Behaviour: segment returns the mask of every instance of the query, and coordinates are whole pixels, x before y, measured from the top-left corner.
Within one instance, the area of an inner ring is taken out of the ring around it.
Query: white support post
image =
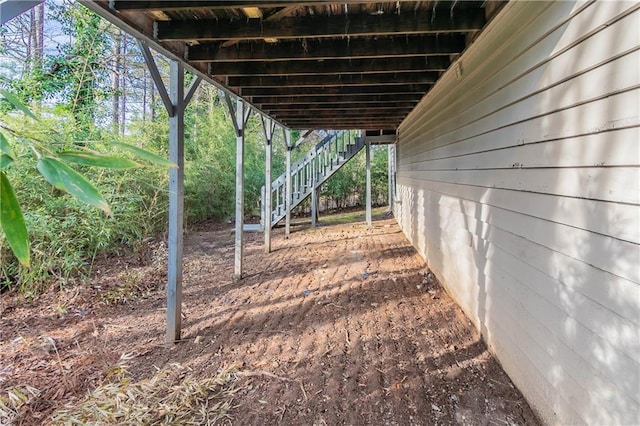
[[[181,334],[182,278],[183,272],[183,240],[184,206],[184,112],[189,102],[201,81],[200,77],[194,78],[186,93],[184,87],[184,66],[178,61],[172,60],[170,66],[170,75],[169,90],[165,87],[154,59],[147,45],[139,40],[139,44],[148,68],[167,110],[169,118],[169,160],[177,166],[169,168],[168,261],[167,292],[167,316],[166,343],[172,344],[180,340]]]
[[[284,132],[286,148],[287,148],[286,155],[286,197],[285,206],[286,210],[285,223],[285,238],[289,238],[290,232],[291,210],[291,206],[293,202],[292,186],[291,165],[291,152],[293,148],[291,142],[291,131],[287,129]]]
[[[392,144],[387,145],[388,163],[388,211],[392,213],[393,207],[393,176],[392,155],[393,157],[392,148]]]
[[[365,150],[366,148],[366,222],[368,226],[372,226],[372,216],[371,205],[372,204],[371,195],[371,148],[369,143],[366,143]]]
[[[311,201],[311,224],[312,228],[317,226],[318,212],[318,191],[316,187],[315,186],[315,177],[312,184]]]
[[[169,159],[178,167],[169,169],[169,216],[168,245],[168,275],[167,298],[167,322],[166,343],[172,343],[180,339],[181,329],[181,315],[182,291],[184,195],[184,72],[183,65],[177,61],[173,60],[170,65],[170,72],[169,95],[175,114],[169,117]]]
[[[238,280],[242,279],[243,260],[243,248],[244,196],[244,131],[249,112],[241,98],[238,98],[236,102],[234,125],[236,132],[236,182],[235,217],[235,245],[234,268],[234,279]],[[232,117],[234,116],[233,106],[229,97],[226,95]],[[267,222],[270,213],[266,212]],[[265,191],[269,191],[268,187]]]
[[[272,194],[272,142],[274,134],[275,122],[269,118],[262,117],[262,122],[265,138],[265,192],[264,197],[265,215],[264,238],[264,249],[265,253],[270,253],[271,249],[271,232]]]

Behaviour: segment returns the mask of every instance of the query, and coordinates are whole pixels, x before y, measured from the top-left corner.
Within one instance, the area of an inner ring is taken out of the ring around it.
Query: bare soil
[[[537,418],[481,340],[480,335],[431,274],[392,218],[377,210],[373,227],[364,225],[362,212],[323,217],[317,229],[299,219],[287,241],[282,228],[274,230],[271,254],[264,254],[261,234],[246,234],[244,280],[233,282],[233,237],[231,225],[210,223],[189,231],[185,238],[183,340],[171,348],[164,345],[166,307],[164,290],[166,251],[162,243],[150,241],[135,254],[99,260],[91,279],[78,286],[48,293],[30,302],[15,294],[3,294],[0,309],[0,390],[24,384],[40,389],[40,395],[22,408],[15,424],[49,424],[54,412],[86,395],[125,352],[134,356],[130,363],[135,379],[146,378],[170,363],[181,363],[202,378],[214,374],[222,366],[234,364],[245,373],[237,379],[243,390],[233,399],[232,424],[347,424],[416,425],[454,424],[487,425],[539,424]]]

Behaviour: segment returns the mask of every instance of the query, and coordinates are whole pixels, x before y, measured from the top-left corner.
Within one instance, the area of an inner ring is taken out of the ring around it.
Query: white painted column
[[[245,104],[239,97],[236,101],[235,119],[236,123],[236,186],[235,209],[235,244],[234,267],[234,279],[238,280],[242,278],[243,253],[243,232],[244,210],[244,135],[245,113]]]
[[[183,231],[184,209],[184,110],[183,106],[184,92],[184,71],[183,66],[179,61],[171,60],[170,67],[169,97],[173,108],[173,113],[169,113],[169,160],[177,166],[169,168],[169,199],[168,230],[168,272],[167,295],[167,319],[166,342],[171,344],[181,338],[181,316],[183,261]]]
[[[286,155],[286,202],[285,209],[286,207],[285,226],[285,238],[288,238],[290,234],[291,208],[293,198],[292,189],[291,164],[291,152],[293,148],[291,145],[291,131],[287,129],[284,132],[285,139],[285,143],[287,148]]]
[[[372,226],[372,211],[371,206],[372,202],[371,197],[371,148],[369,143],[366,143],[365,147],[366,161],[366,222],[368,226]]]
[[[177,166],[169,168],[168,257],[167,286],[167,317],[166,342],[170,344],[180,340],[181,332],[182,279],[183,271],[183,232],[184,210],[184,112],[188,104],[201,82],[201,78],[196,75],[185,94],[184,85],[184,66],[177,61],[172,60],[170,66],[170,84],[168,92],[162,79],[150,49],[143,41],[138,41],[143,57],[169,116],[169,159]]]
[[[272,198],[272,186],[271,182],[272,178],[272,143],[275,124],[271,119],[262,117],[262,121],[265,138],[265,183],[264,204],[265,212],[264,235],[264,249],[265,253],[270,253],[271,249],[271,228]]]
[[[311,204],[311,226],[314,227],[317,225],[318,213],[318,192],[315,185],[315,176],[312,181]]]
[[[388,163],[388,210],[391,211],[393,210],[393,176],[392,155],[393,157],[392,148],[392,144],[387,145]]]

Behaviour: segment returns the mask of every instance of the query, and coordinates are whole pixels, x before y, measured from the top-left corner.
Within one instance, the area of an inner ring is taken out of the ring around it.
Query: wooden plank
[[[360,73],[367,74],[397,72],[436,71],[446,71],[450,64],[449,56],[415,56],[417,57],[394,58],[353,59],[349,61],[337,60],[318,60],[286,62],[271,62],[267,61],[259,62],[218,62],[210,63],[209,74],[214,75],[236,76],[273,75],[302,75]]]
[[[464,36],[456,34],[445,34],[437,36],[427,35],[399,37],[382,37],[373,40],[365,39],[308,40],[304,43],[293,41],[285,41],[273,44],[263,43],[243,43],[227,48],[221,48],[219,44],[213,43],[207,43],[191,46],[185,54],[185,58],[189,61],[214,62],[245,61],[278,61],[324,59],[344,59],[417,56],[458,54],[465,48],[466,44]]]
[[[431,10],[418,10],[410,14],[382,14],[378,15],[352,14],[340,17],[323,15],[319,16],[311,15],[296,17],[285,17],[273,22],[261,19],[249,19],[242,23],[227,19],[203,20],[157,21],[155,35],[158,40],[178,40],[221,41],[231,40],[242,41],[248,40],[261,41],[267,38],[280,40],[313,38],[358,37],[457,33],[478,31],[485,25],[484,8],[454,10],[452,13],[435,12]]]
[[[387,102],[374,102],[366,103],[350,101],[352,102],[338,103],[317,103],[313,102],[297,103],[280,103],[258,104],[262,110],[281,110],[285,111],[290,110],[296,111],[303,110],[325,110],[342,109],[340,110],[365,109],[369,110],[372,109],[398,109],[403,110],[407,109],[411,110],[415,106],[416,102],[395,102],[391,101]]]
[[[309,117],[314,119],[323,118],[349,118],[347,119],[363,117],[385,117],[402,119],[407,113],[411,111],[411,108],[401,109],[375,109],[337,109],[329,110],[325,109],[319,110],[287,111],[269,111],[275,118],[302,119]]]
[[[371,129],[384,129],[395,130],[400,122],[367,121],[335,122],[329,121],[307,122],[294,122],[296,121],[284,123],[291,129],[303,129],[326,130],[343,130],[364,129],[362,130]]]
[[[335,86],[339,87],[354,86],[371,86],[394,85],[421,84],[434,84],[439,77],[439,72],[426,72],[412,73],[408,72],[406,73],[353,74],[340,74],[289,76],[282,77],[276,76],[227,77],[226,81],[228,86],[233,87],[257,87],[264,88],[273,87],[278,88],[286,86],[289,87],[316,87],[323,88]]]
[[[194,0],[166,1],[168,0],[112,0],[112,9],[122,11],[172,11],[189,10],[201,8],[213,10],[228,9],[238,9],[250,7],[269,8],[287,7],[291,5],[291,2],[286,0],[279,1],[265,0],[243,1]],[[335,3],[335,0],[316,0],[314,1],[305,1],[295,2],[299,6],[312,6]],[[350,4],[361,4],[370,3],[370,0],[343,0],[339,3]],[[414,2],[419,0],[400,0],[400,2]]]
[[[297,104],[307,105],[311,104],[318,105],[330,103],[337,104],[348,104],[357,103],[361,104],[378,103],[417,103],[423,95],[422,93],[414,94],[410,93],[404,94],[367,94],[359,95],[355,94],[347,95],[314,95],[286,96],[252,96],[251,99],[254,104],[258,106],[262,105]]]
[[[302,87],[260,88],[256,87],[244,88],[240,90],[242,96],[252,97],[259,96],[276,96],[283,97],[304,96],[311,95],[316,96],[357,95],[373,95],[371,96],[396,94],[405,95],[423,95],[433,86],[430,84],[410,84],[408,85],[394,85],[377,87],[373,86],[337,87],[328,87],[324,88],[312,87]]]

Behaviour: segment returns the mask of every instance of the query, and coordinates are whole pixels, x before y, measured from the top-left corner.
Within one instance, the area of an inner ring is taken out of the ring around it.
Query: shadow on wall
[[[640,419],[640,313],[638,229],[640,225],[636,186],[625,185],[638,174],[638,148],[629,153],[629,136],[638,140],[638,101],[629,95],[638,90],[638,65],[629,69],[629,59],[638,59],[637,48],[612,61],[602,61],[565,81],[557,82],[561,62],[588,63],[591,52],[578,46],[606,29],[606,46],[620,46],[631,37],[621,24],[603,25],[566,52],[560,52],[568,37],[592,32],[591,18],[573,21],[546,36],[543,44],[548,58],[557,54],[557,58],[539,64],[501,89],[508,92],[511,85],[536,94],[520,99],[517,114],[531,118],[504,126],[499,110],[482,118],[495,129],[513,128],[512,134],[524,134],[526,138],[502,145],[510,164],[520,164],[517,169],[481,172],[496,179],[483,187],[468,182],[444,193],[436,181],[409,179],[399,163],[399,204],[395,211],[403,230],[431,268],[482,333],[483,337],[529,400],[544,399],[549,406],[545,417],[590,424],[637,424]],[[613,79],[635,72],[635,85],[619,88],[607,83],[600,85],[600,96],[594,97],[595,76],[603,74]],[[595,3],[579,13],[596,16],[603,9],[614,6]],[[618,15],[619,20],[640,18],[637,9],[626,16]],[[534,159],[525,155],[538,145],[540,156]],[[421,143],[425,150],[438,148],[431,140]],[[568,17],[576,5],[566,1],[564,8]],[[510,198],[522,200],[522,204],[504,202]],[[472,122],[455,130],[462,134]],[[629,3],[619,8],[632,10],[634,3]],[[459,189],[470,184],[474,189]]]

